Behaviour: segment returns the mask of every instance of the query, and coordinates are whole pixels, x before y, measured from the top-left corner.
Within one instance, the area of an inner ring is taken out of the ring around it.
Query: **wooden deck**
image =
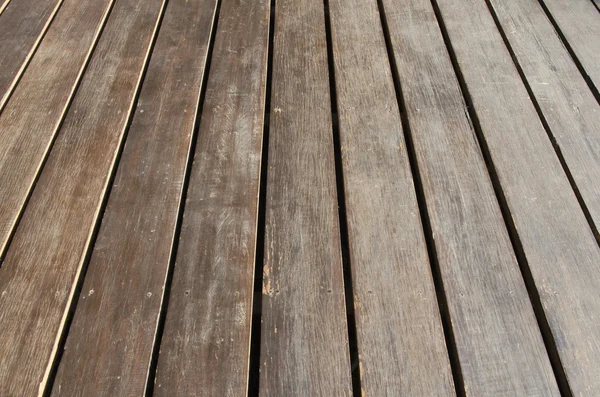
[[[600,396],[600,0],[0,0],[0,396],[462,396]]]

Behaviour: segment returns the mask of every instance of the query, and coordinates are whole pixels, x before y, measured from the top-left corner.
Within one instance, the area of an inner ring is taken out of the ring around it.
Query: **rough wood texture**
[[[52,19],[62,2],[54,0],[36,0],[32,1],[20,0],[14,0],[4,13],[2,9],[6,4],[0,7],[0,55],[0,103],[0,112],[3,107],[13,88],[47,29]]]
[[[597,183],[600,179],[600,106],[581,75],[537,0],[492,0],[493,7],[512,49],[564,158],[596,226],[600,227],[600,187]]]
[[[216,5],[216,0],[171,0],[168,5],[138,101],[136,112],[129,130],[100,230],[96,241],[64,352],[54,385],[52,396],[142,396],[145,390],[171,252],[186,168]]]
[[[83,67],[90,55],[91,50],[114,0],[81,1],[75,0],[65,0],[59,12],[45,36],[7,104],[0,114],[0,196],[0,259],[5,250],[7,241],[55,134],[83,71]]]
[[[247,396],[249,353],[261,154],[265,106],[270,4],[268,0],[223,0],[221,7],[193,167],[191,173],[164,332],[160,349],[155,392],[157,396],[189,395]]]
[[[269,162],[267,181],[266,216],[262,309],[260,396],[351,396],[350,368],[335,176],[331,108],[329,86],[324,8],[321,0],[278,0],[275,12],[274,52],[270,119]]]
[[[412,0],[400,5],[392,1],[384,0],[394,55],[396,60],[432,230],[439,266],[442,277],[466,394],[478,396],[505,395],[559,395],[553,373],[537,323],[487,171],[467,112],[466,107],[431,4],[428,0]]]
[[[569,1],[555,0],[540,0],[547,8],[556,22],[585,71],[595,86],[596,90],[600,91],[600,16],[598,8],[589,0],[573,0]]]
[[[352,269],[362,393],[367,396],[399,395],[412,396],[446,396],[455,395],[451,371],[414,186],[401,124],[401,120],[376,1],[350,0],[332,0],[330,5],[333,53],[338,104],[340,136],[348,223],[350,260]]]
[[[82,267],[84,258],[99,211],[133,103],[150,45],[163,4],[158,0],[124,0],[116,3],[100,41],[34,191],[0,270],[0,327],[2,334],[0,341],[0,396],[29,396],[44,392],[51,364],[56,354],[57,345]]]
[[[546,133],[485,3],[478,0],[444,1],[438,3],[476,112],[510,212],[538,292],[573,394],[579,396],[595,396],[600,394],[600,343],[600,318],[594,314],[600,312],[598,289],[600,282],[600,250]]]

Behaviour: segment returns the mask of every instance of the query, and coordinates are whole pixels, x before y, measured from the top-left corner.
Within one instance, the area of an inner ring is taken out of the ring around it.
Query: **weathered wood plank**
[[[253,1],[222,0],[194,161],[191,173],[165,325],[160,352],[154,393],[159,396],[188,395],[210,395],[247,396],[247,391],[253,284],[262,139],[264,124],[270,5],[269,0]]]
[[[600,187],[597,183],[600,179],[600,106],[564,46],[537,0],[510,0],[502,1],[492,0],[491,4],[523,72],[552,133],[554,139],[558,145],[571,174],[596,226],[600,226]]]
[[[594,85],[597,91],[600,91],[600,18],[599,11],[593,3],[589,0],[572,0],[567,2],[559,0],[540,0],[547,8],[581,64]]]
[[[140,82],[143,69],[164,3],[160,0],[124,0],[116,3],[51,152],[0,269],[0,327],[2,334],[0,341],[0,395],[19,396],[41,394],[46,387],[47,380],[83,264],[93,230],[98,219],[101,204]]]
[[[52,396],[140,396],[144,394],[168,269],[181,196],[216,5],[216,0],[170,0],[166,10],[133,118],[86,275],[82,290],[53,388]]]
[[[600,394],[600,343],[600,301],[597,287],[600,282],[600,249],[540,120],[508,51],[485,3],[478,0],[439,1],[442,16],[474,106],[491,159],[495,167],[513,223],[534,281],[568,381],[574,396],[594,396]]]
[[[3,12],[8,3],[3,4],[0,8],[0,54],[3,54],[0,58],[0,112],[4,106],[10,94],[24,70],[30,58],[31,58],[54,16],[62,4],[62,0],[38,0],[32,1],[16,0]]]
[[[275,22],[269,148],[269,164],[267,180],[265,249],[262,308],[260,396],[298,395],[347,396],[352,394],[342,266],[340,235],[337,205],[324,7],[320,0],[278,0],[275,12]]]
[[[484,161],[439,27],[431,3],[427,0],[411,0],[401,5],[393,1],[383,0],[408,118],[440,270],[446,295],[465,391],[468,395],[560,395],[537,323]]]
[[[433,396],[455,396],[451,371],[413,181],[380,18],[376,1],[330,0],[332,40],[346,204],[348,225],[350,261],[352,269],[362,393],[368,396],[396,395]]]
[[[71,0],[64,0],[63,4],[16,88],[12,94],[10,100],[0,114],[0,196],[0,259],[3,255],[10,233],[14,227],[33,182],[41,166],[79,81],[85,64],[89,58],[94,44],[97,40],[114,0],[83,1]]]

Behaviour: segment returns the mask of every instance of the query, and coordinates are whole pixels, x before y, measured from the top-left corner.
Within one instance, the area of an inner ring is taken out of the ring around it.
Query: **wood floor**
[[[600,396],[600,0],[0,0],[0,396],[452,396]]]

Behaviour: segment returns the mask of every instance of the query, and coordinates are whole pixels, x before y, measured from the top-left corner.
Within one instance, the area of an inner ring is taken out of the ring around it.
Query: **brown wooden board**
[[[54,145],[0,269],[0,358],[0,396],[30,396],[44,391],[77,284],[107,186],[141,79],[142,71],[149,54],[150,45],[164,4],[161,0],[123,0],[116,3]],[[91,296],[95,291],[89,290],[83,292]]]
[[[268,0],[241,2],[233,0],[222,0],[195,155],[191,173],[165,325],[159,357],[154,394],[160,396],[186,395],[246,396],[248,388],[248,370],[257,225],[258,199],[265,106],[270,4]]]
[[[321,0],[277,0],[275,22],[266,205],[266,221],[262,300],[260,396],[298,395],[347,396],[352,394],[341,253],[340,232],[336,192],[335,170],[324,7]]]
[[[0,55],[0,103],[0,112],[17,82],[51,22],[63,1],[51,0],[13,0],[3,13],[3,8],[9,4],[0,5]]]
[[[510,214],[509,224],[518,238],[523,252],[522,259],[527,262],[536,288],[533,293],[539,296],[561,363],[556,363],[558,372],[564,371],[574,396],[597,396],[600,392],[600,317],[595,314],[600,312],[600,249],[533,105],[523,83],[490,13],[485,3],[478,0],[444,1],[439,2],[442,16],[481,127],[483,143],[494,167]]]
[[[414,186],[380,18],[376,0],[331,0],[330,5],[332,39],[346,205],[357,330],[362,393],[367,396],[397,395],[432,396],[446,396],[455,395],[451,371]]]
[[[73,0],[65,0],[44,37],[9,101],[0,114],[0,196],[0,259],[4,253],[8,239],[16,222],[66,110],[89,57],[114,0],[83,1]]]
[[[569,1],[555,0],[540,0],[547,8],[567,42],[585,71],[585,73],[591,80],[595,87],[596,91],[600,91],[600,16],[598,8],[589,0],[573,0]]]
[[[537,0],[508,0],[504,1],[492,0],[493,9],[532,92],[564,159],[597,229],[600,224],[600,187],[597,182],[600,181],[600,106],[561,41]]]
[[[447,302],[465,394],[479,396],[504,395],[560,395],[537,323],[481,152],[431,3],[427,0],[413,0],[400,4],[393,1],[383,0],[405,105],[431,228],[434,245]]]
[[[135,113],[127,138],[88,268],[82,290],[53,388],[52,396],[142,396],[145,390],[166,280],[188,158],[216,6],[216,0],[171,0],[168,4],[143,84]]]

